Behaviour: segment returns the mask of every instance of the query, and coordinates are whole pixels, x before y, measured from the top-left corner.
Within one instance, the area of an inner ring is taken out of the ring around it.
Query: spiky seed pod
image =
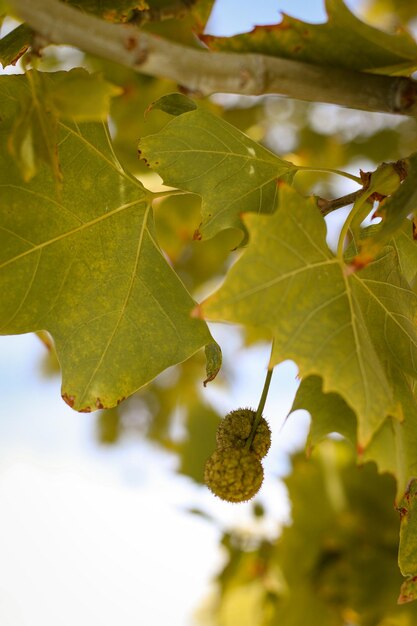
[[[251,433],[252,428],[256,415],[256,411],[248,408],[241,408],[228,413],[225,417],[218,425],[216,437],[218,448],[225,448],[229,447],[238,448],[244,448]],[[268,424],[262,416],[256,430],[250,449],[260,460],[268,453],[271,443],[271,433]]]
[[[218,449],[210,456],[206,463],[204,476],[206,484],[213,493],[222,499],[231,502],[243,502],[249,500],[257,493],[261,486],[263,481],[263,468],[259,460],[254,453],[244,448],[229,448]]]

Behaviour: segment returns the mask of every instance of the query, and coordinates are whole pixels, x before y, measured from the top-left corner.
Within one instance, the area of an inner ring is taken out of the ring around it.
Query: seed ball
[[[263,468],[257,456],[252,452],[243,448],[229,448],[218,449],[210,456],[206,463],[204,477],[206,484],[213,493],[220,498],[226,501],[233,502],[243,502],[251,499],[259,490],[263,481]]]
[[[218,448],[234,447],[232,448],[244,448],[251,432],[256,415],[256,411],[248,408],[231,411],[218,425],[216,437]],[[271,443],[271,431],[265,419],[261,417],[256,430],[250,449],[260,460],[268,453]]]

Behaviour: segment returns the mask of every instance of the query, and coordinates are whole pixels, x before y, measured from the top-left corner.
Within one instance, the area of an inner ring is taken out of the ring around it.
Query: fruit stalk
[[[263,411],[266,401],[273,372],[273,367],[268,369],[266,376],[262,393],[256,413],[255,419],[253,423],[252,430],[245,447],[249,450],[253,442],[254,437],[259,423],[262,416]]]

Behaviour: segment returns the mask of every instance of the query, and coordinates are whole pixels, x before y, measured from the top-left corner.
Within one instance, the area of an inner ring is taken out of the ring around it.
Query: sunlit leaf
[[[364,23],[351,13],[342,0],[325,0],[329,20],[323,24],[310,24],[284,14],[281,23],[267,26],[257,26],[252,32],[228,37],[202,36],[203,41],[215,50],[242,52],[253,52],[320,65],[346,68],[346,69],[405,75],[411,74],[417,68],[417,45],[411,36],[403,30],[395,34],[389,34]]]
[[[398,271],[395,251],[389,248],[373,263],[361,272],[347,276],[345,265],[327,248],[325,224],[313,200],[306,200],[289,188],[283,188],[278,210],[271,216],[246,215],[244,219],[250,234],[250,243],[246,251],[229,272],[223,285],[201,305],[199,312],[204,318],[235,322],[269,329],[275,337],[271,365],[290,358],[298,364],[301,378],[315,373],[323,378],[323,392],[338,392],[357,415],[359,444],[365,446],[389,414],[401,418],[401,411],[387,365],[392,360],[408,374],[417,378],[417,340],[414,322],[417,308],[417,298]]]
[[[180,115],[167,124],[165,128],[157,134],[144,137],[139,141],[139,151],[150,167],[161,175],[165,183],[201,195],[203,199],[202,206],[202,222],[197,237],[205,239],[214,236],[219,230],[227,228],[243,228],[239,216],[244,211],[252,211],[260,213],[271,213],[275,207],[277,190],[276,179],[295,172],[296,168],[290,163],[279,158],[249,138],[232,126],[206,111],[198,109]]]
[[[106,121],[109,111],[111,98],[122,93],[122,89],[105,81],[100,74],[90,74],[79,67],[67,72],[60,73],[57,78],[49,88],[48,93],[51,104],[59,117],[79,122]]]
[[[106,121],[109,111],[111,98],[120,93],[121,89],[102,79],[100,75],[91,75],[82,68],[77,68],[68,72],[44,73],[34,71],[26,72],[28,90],[22,90],[20,99],[15,111],[15,118],[11,127],[7,144],[10,152],[17,162],[24,180],[29,181],[38,171],[43,162],[48,164],[56,180],[61,181],[61,173],[58,155],[58,118],[77,122],[96,121]]]
[[[27,79],[19,93],[19,98],[14,107],[13,116],[7,125],[3,123],[3,129],[8,129],[8,135],[6,145],[8,151],[17,163],[21,177],[25,182],[29,182],[38,172],[43,164],[48,164],[57,184],[61,181],[61,171],[59,161],[57,141],[57,116],[49,105],[47,93],[47,88],[42,76],[36,72],[27,72]],[[3,81],[3,96],[5,100],[2,104],[2,111],[8,106],[7,97],[11,98],[7,91],[8,85]]]
[[[61,194],[57,196],[53,178],[47,168],[42,167],[29,183],[23,183],[16,167],[8,161],[5,145],[16,112],[17,100],[27,93],[26,79],[20,75],[0,78],[1,105],[0,164],[1,215],[0,286],[6,297],[1,300],[1,331],[4,335],[44,329],[53,335],[63,374],[62,395],[72,407],[84,411],[113,406],[171,365],[187,358],[212,339],[205,325],[189,317],[194,302],[165,259],[156,241],[150,203],[151,196],[138,181],[124,171],[115,159],[106,125],[59,122],[59,155],[63,178]]]

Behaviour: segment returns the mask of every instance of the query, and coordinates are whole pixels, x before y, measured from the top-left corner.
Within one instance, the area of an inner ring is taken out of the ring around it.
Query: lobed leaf
[[[379,30],[363,22],[350,12],[342,0],[325,0],[328,20],[325,24],[310,24],[284,14],[281,23],[267,26],[257,26],[252,32],[230,37],[218,37],[207,35],[202,36],[202,40],[214,50],[241,52],[253,52],[320,65],[395,75],[409,75],[417,69],[417,45],[413,38],[403,29],[393,35]]]
[[[200,315],[208,319],[235,322],[268,329],[273,333],[274,341],[271,366],[290,358],[297,363],[302,378],[315,374],[323,377],[323,391],[339,393],[357,416],[359,445],[365,447],[388,416],[403,417],[388,364],[392,361],[412,378],[417,378],[417,337],[414,323],[417,310],[417,298],[399,272],[397,258],[393,249],[387,249],[382,256],[360,273],[348,276],[344,264],[327,248],[325,222],[312,199],[306,200],[289,187],[283,187],[279,209],[271,216],[246,215],[244,220],[250,234],[250,243],[247,250],[231,269],[223,285],[199,307]]]
[[[243,229],[239,215],[246,210],[261,213],[270,213],[275,209],[277,190],[277,178],[289,176],[296,171],[296,167],[289,162],[279,158],[232,126],[208,112],[200,109],[178,115],[159,133],[142,138],[139,143],[139,153],[149,166],[160,174],[165,184],[202,195],[202,221],[196,238],[208,239],[227,227]]]
[[[77,410],[86,411],[114,406],[169,366],[182,361],[212,340],[206,325],[190,317],[193,300],[166,260],[156,241],[151,206],[151,195],[141,184],[122,169],[114,155],[106,126],[101,123],[79,124],[60,121],[58,125],[59,155],[63,180],[59,195],[49,168],[43,165],[29,182],[22,182],[18,169],[8,160],[6,145],[18,102],[27,93],[27,80],[22,76],[0,77],[0,290],[6,296],[0,300],[0,333],[7,334],[46,330],[53,336],[63,373],[62,394],[67,403]]]

